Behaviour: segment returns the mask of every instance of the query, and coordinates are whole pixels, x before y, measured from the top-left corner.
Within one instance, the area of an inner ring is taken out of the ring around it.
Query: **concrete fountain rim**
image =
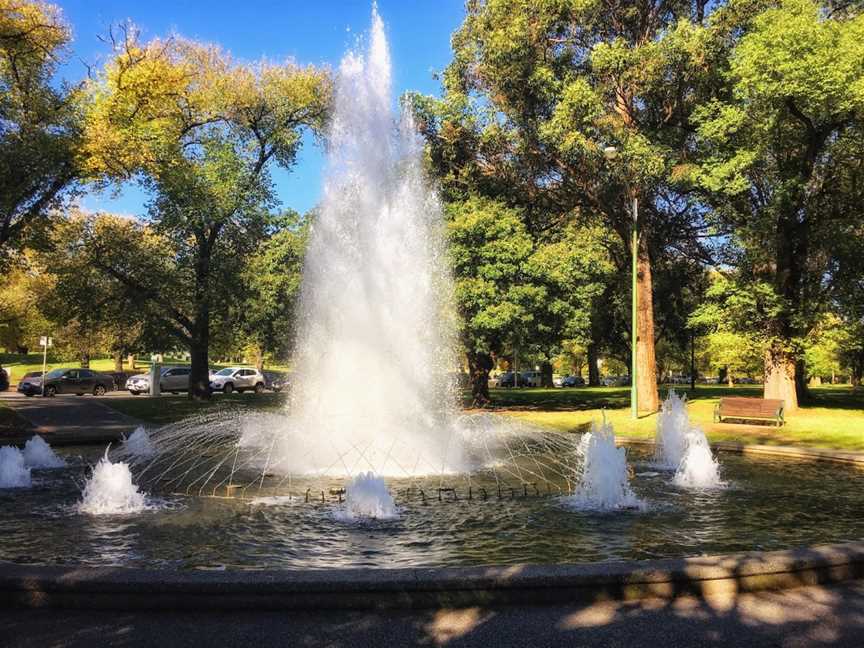
[[[589,603],[603,600],[672,599],[683,596],[701,596],[784,589],[864,578],[864,540],[765,552],[755,551],[708,556],[573,564],[525,564],[472,567],[316,569],[312,570],[176,571],[118,567],[40,566],[0,562],[0,605],[22,607],[51,607],[105,609],[346,609],[435,608],[514,604]],[[721,451],[844,463],[864,467],[864,453],[801,448],[720,443],[711,446]],[[653,440],[618,438],[622,444],[653,444]]]
[[[575,564],[538,564],[477,567],[328,569],[267,571],[165,571],[115,567],[35,566],[0,562],[0,604],[5,606],[112,609],[361,609],[462,607],[514,604],[589,603],[605,600],[672,599],[683,596],[703,596],[783,589],[864,578],[864,541],[763,552],[749,552],[685,558]]]

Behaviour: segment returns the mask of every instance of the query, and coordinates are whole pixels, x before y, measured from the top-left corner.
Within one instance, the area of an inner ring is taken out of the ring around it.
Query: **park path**
[[[51,398],[34,397],[28,398],[18,392],[0,392],[0,399],[33,426],[33,430],[21,430],[20,439],[8,439],[12,441],[22,441],[37,433],[41,435],[52,445],[66,445],[82,443],[96,443],[116,441],[133,430],[143,422],[119,412],[100,402],[96,397],[88,396],[61,395]]]

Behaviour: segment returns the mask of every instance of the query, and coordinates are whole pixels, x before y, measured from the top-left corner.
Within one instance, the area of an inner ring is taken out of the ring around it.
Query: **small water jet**
[[[712,454],[708,441],[703,431],[699,427],[694,427],[686,435],[686,450],[672,480],[676,485],[689,488],[715,488],[723,485],[719,471],[719,464]]]
[[[141,512],[153,508],[145,496],[133,482],[129,465],[125,463],[112,463],[108,457],[107,449],[105,456],[99,461],[85,485],[83,490],[82,499],[78,505],[78,512],[94,515],[128,514]]]
[[[660,467],[676,470],[672,481],[677,485],[689,488],[715,488],[723,485],[719,470],[719,464],[713,456],[707,438],[701,428],[691,424],[687,410],[686,398],[679,397],[674,390],[670,390],[668,397],[663,403],[661,412],[658,418],[655,440],[655,461]]]
[[[690,424],[686,406],[686,400],[680,396],[672,389],[662,404],[658,417],[655,435],[654,461],[658,466],[670,470],[676,470],[680,464],[685,454],[687,445],[686,434],[690,429]]]
[[[139,458],[147,458],[156,455],[156,449],[150,438],[144,426],[138,426],[128,438],[124,436],[122,440],[122,444],[121,448],[124,453],[132,457]]]
[[[626,458],[626,448],[616,447],[613,426],[609,423],[598,424],[594,421],[590,432],[583,435],[577,448],[577,453],[582,462],[577,477],[577,484],[574,494],[565,498],[565,502],[574,508],[593,510],[610,510],[632,508],[640,508],[644,505],[631,490],[629,471]]]
[[[26,442],[23,452],[24,461],[28,467],[33,468],[46,469],[61,468],[66,466],[66,462],[56,454],[47,442],[40,435],[34,435],[31,439]]]
[[[348,483],[345,490],[346,500],[344,510],[337,514],[337,518],[347,520],[370,519],[393,519],[399,516],[397,508],[385,481],[371,472],[367,472],[358,475]]]
[[[23,454],[18,448],[11,446],[0,447],[0,488],[28,488],[32,485],[30,469],[25,466],[25,460]]]

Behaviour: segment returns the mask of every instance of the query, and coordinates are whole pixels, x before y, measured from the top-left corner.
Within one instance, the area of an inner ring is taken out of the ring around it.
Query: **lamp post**
[[[638,419],[638,395],[637,380],[638,374],[637,359],[638,337],[638,253],[639,233],[638,210],[638,198],[635,193],[630,191],[628,186],[628,191],[632,196],[632,220],[631,243],[632,273],[631,286],[632,302],[631,325],[631,415],[632,419]],[[606,146],[603,151],[606,159],[610,162],[616,158],[618,153],[617,148],[613,146]]]

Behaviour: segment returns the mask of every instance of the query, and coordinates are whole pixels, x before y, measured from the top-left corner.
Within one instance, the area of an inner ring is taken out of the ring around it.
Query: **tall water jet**
[[[296,370],[288,420],[271,457],[275,468],[295,472],[349,476],[365,470],[392,477],[464,469],[460,444],[453,439],[453,399],[444,376],[453,366],[446,330],[442,323],[442,305],[450,282],[443,262],[442,219],[439,201],[422,174],[420,145],[407,109],[398,121],[392,108],[390,59],[383,23],[374,8],[367,52],[346,54],[341,63],[336,84],[334,115],[328,133],[328,159],[322,203],[313,223],[304,271],[294,365]]]
[[[113,463],[108,459],[108,450],[105,455],[98,463],[84,487],[81,501],[78,506],[79,512],[95,515],[127,514],[140,512],[151,508],[146,496],[133,482],[129,465],[121,462]]]
[[[32,485],[31,478],[30,469],[25,466],[25,461],[22,453],[18,448],[11,446],[4,446],[0,448],[0,488],[28,488]]]
[[[591,431],[583,435],[577,448],[577,453],[581,461],[575,493],[565,499],[567,504],[579,509],[606,510],[641,507],[642,503],[631,490],[629,482],[629,471],[626,459],[626,449],[615,445],[614,431],[611,424],[605,422],[599,426],[595,421],[592,425]]]
[[[31,468],[60,468],[65,467],[66,463],[62,458],[58,457],[48,443],[40,435],[35,435],[26,442],[23,452],[23,457],[26,465]]]

